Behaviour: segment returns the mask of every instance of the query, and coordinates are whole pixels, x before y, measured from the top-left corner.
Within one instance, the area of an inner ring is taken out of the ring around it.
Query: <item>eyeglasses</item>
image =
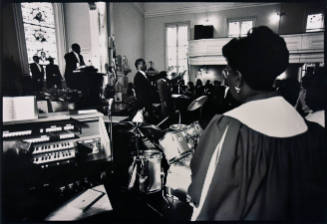
[[[223,76],[226,80],[227,78],[233,70],[228,66],[226,66],[222,71]]]

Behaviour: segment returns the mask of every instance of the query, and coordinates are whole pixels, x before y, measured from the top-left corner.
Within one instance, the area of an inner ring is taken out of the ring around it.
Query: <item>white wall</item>
[[[129,82],[133,82],[134,74],[135,76],[136,70],[134,64],[136,59],[145,57],[144,56],[144,18],[143,14],[139,8],[133,3],[114,2],[112,5],[113,9],[112,10],[113,28],[112,30],[115,37],[116,45],[116,54],[122,56],[126,55],[129,62],[129,65],[132,71],[128,76]]]
[[[262,25],[268,25],[276,32],[279,26],[275,25],[270,25],[269,20],[270,14],[279,10],[280,4],[274,4],[272,5],[260,6],[227,10],[215,12],[189,13],[164,16],[157,16],[145,17],[145,58],[153,60],[158,70],[166,70],[165,61],[165,23],[184,22],[190,22],[190,38],[193,39],[194,35],[194,25],[203,25],[208,17],[209,20],[209,24],[214,26],[214,38],[227,37],[227,19],[231,18],[252,17],[256,18],[255,26]],[[149,10],[149,6],[156,11],[155,3],[148,3],[152,5],[145,4],[145,10]],[[181,4],[171,3],[169,7],[181,7]]]
[[[108,55],[108,51],[107,40],[108,36],[106,24],[107,20],[106,16],[107,16],[105,3],[96,3],[97,8],[94,10],[90,10],[88,3],[64,3],[65,29],[67,49],[69,51],[71,51],[71,45],[74,43],[78,43],[81,47],[81,54],[83,55],[85,63],[89,66],[91,64],[98,69],[98,73],[99,72],[105,73],[104,64],[109,62]],[[99,13],[102,15],[99,17]]]
[[[83,55],[86,65],[88,62],[91,58],[91,32],[90,21],[89,8],[88,3],[64,3],[65,30],[66,38],[67,48],[70,52],[72,43],[78,43],[81,47],[81,54]]]

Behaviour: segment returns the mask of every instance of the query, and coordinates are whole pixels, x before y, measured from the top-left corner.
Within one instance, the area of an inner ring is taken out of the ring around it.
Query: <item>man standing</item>
[[[80,65],[81,66],[85,65],[85,63],[82,55],[80,54],[81,50],[79,44],[75,43],[71,45],[72,51],[73,52],[66,53],[64,57],[66,62],[65,75],[67,86],[71,88],[72,84],[72,76],[73,70],[77,69]]]
[[[164,117],[173,115],[172,114],[172,110],[173,112],[172,105],[172,101],[171,97],[170,88],[167,78],[167,72],[163,71],[161,72],[160,72],[158,81],[157,82],[158,91],[161,105],[161,112],[163,116]]]
[[[146,114],[150,115],[152,110],[152,104],[154,101],[154,92],[149,80],[145,72],[147,68],[145,60],[142,58],[140,58],[135,61],[135,66],[137,70],[137,72],[134,78],[134,84],[136,95],[137,100],[138,108],[139,109],[145,108],[146,112]]]
[[[44,79],[44,69],[39,63],[39,57],[37,56],[33,56],[33,59],[34,63],[31,63],[30,66],[30,70],[32,74],[32,79],[33,91],[35,91],[37,92],[42,90]]]
[[[46,78],[47,88],[51,88],[55,86],[59,88],[61,88],[61,84],[62,78],[58,65],[55,65],[54,62],[54,58],[50,57],[48,59],[49,63],[46,67]]]

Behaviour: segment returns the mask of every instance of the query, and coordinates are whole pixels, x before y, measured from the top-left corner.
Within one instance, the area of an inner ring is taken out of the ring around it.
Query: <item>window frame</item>
[[[164,26],[164,60],[164,64],[166,69],[168,69],[168,51],[167,34],[167,28],[171,26],[177,26],[186,25],[187,27],[188,43],[190,40],[190,21],[183,21],[185,22],[181,22],[165,23]],[[177,53],[176,51],[177,62],[178,64],[178,45],[177,47],[178,38],[176,39],[176,43]],[[187,60],[187,67],[189,67],[189,64]],[[180,72],[182,71],[177,71]]]
[[[239,22],[240,24],[240,32],[241,30],[241,23],[245,21],[252,21],[253,23],[253,27],[257,26],[256,25],[256,17],[254,16],[250,16],[248,17],[243,17],[231,18],[227,18],[227,37],[229,38],[233,38],[236,36],[230,36],[229,33],[229,23],[234,22]],[[236,37],[241,37],[241,32],[240,35]]]

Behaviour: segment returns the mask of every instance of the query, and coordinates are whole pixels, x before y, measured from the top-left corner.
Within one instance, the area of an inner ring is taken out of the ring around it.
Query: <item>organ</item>
[[[63,112],[44,114],[40,114],[37,119],[8,121],[4,122],[2,131],[4,155],[6,160],[5,168],[3,174],[6,178],[11,178],[12,173],[18,172],[23,176],[17,176],[13,182],[6,182],[7,187],[6,189],[10,192],[12,188],[23,188],[25,193],[19,200],[24,201],[28,201],[32,198],[37,200],[38,204],[33,206],[32,210],[36,212],[26,209],[25,217],[34,216],[38,219],[42,220],[48,213],[61,204],[77,194],[102,183],[101,179],[104,172],[111,168],[113,158],[108,133],[105,126],[104,115],[94,110],[89,111],[69,112]],[[11,147],[18,151],[17,160],[11,161],[12,157],[5,156]],[[12,200],[5,202],[10,207],[16,208],[17,200]],[[18,179],[19,184],[15,184]]]

